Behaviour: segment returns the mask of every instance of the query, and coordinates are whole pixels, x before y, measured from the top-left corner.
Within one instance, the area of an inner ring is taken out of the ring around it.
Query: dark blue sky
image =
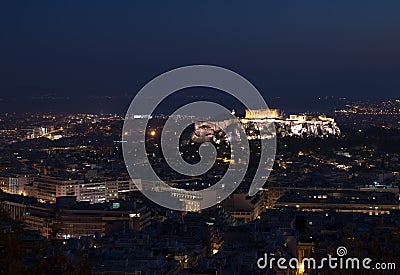
[[[212,64],[222,66],[239,72],[255,84],[267,98],[275,96],[302,96],[311,97],[323,95],[354,97],[382,97],[393,98],[400,94],[400,1],[166,1],[131,1],[3,1],[0,5],[0,92],[3,99],[14,97],[35,96],[50,94],[65,96],[134,94],[140,87],[155,76],[172,68],[192,64]]]

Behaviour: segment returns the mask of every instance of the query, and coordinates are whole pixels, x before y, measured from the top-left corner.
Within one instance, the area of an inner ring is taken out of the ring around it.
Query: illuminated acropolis
[[[256,125],[259,127],[263,127],[272,123],[275,125],[277,135],[282,137],[289,136],[297,136],[306,137],[311,136],[320,137],[324,137],[332,135],[339,136],[341,133],[339,128],[334,119],[327,117],[324,115],[314,116],[310,116],[303,114],[291,114],[288,116],[281,116],[278,109],[262,109],[260,110],[246,110],[245,118],[240,119],[245,129],[252,128]],[[256,136],[252,137],[250,134],[249,139],[264,138]]]
[[[250,110],[246,109],[245,114],[245,118],[248,119],[254,119],[273,118],[278,118],[279,116],[279,110],[277,109],[268,109]]]
[[[317,137],[340,136],[341,132],[334,119],[323,115],[315,116],[311,116],[303,114],[292,114],[288,116],[281,115],[278,109],[261,109],[257,110],[246,110],[245,117],[238,117],[245,130],[249,140],[260,139],[267,139],[276,135],[280,137],[294,136],[303,137]],[[225,129],[235,122],[235,120],[229,119],[228,120],[220,121],[216,124],[214,123],[200,122],[195,124],[195,131],[192,137],[193,140],[198,141],[208,141],[218,139],[214,133],[221,132],[221,127]],[[229,139],[235,139],[235,134],[233,133],[228,133]],[[260,132],[256,129],[263,129],[264,136],[260,136]]]

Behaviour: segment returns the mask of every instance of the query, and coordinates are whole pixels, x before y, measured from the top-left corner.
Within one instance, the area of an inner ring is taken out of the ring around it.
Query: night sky
[[[400,1],[319,1],[217,1],[110,1],[3,1],[0,5],[0,96],[6,109],[16,102],[44,96],[68,97],[75,98],[93,96],[131,97],[147,82],[161,73],[180,66],[195,64],[212,64],[232,69],[249,79],[264,95],[268,102],[279,96],[283,98],[311,98],[325,96],[356,98],[396,98],[400,93]],[[11,107],[17,111],[25,105],[21,104]]]

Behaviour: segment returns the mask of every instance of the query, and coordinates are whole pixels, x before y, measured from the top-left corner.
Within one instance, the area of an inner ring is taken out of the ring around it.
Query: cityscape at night
[[[0,274],[191,275],[266,275],[400,274],[400,1],[390,1],[276,1],[187,2],[183,1],[94,1],[13,1],[0,4],[0,212]]]
[[[158,206],[143,196],[127,173],[121,151],[121,134],[124,117],[120,115],[74,114],[5,113],[1,115],[1,208],[4,214],[2,225],[2,249],[25,255],[17,266],[3,258],[1,263],[10,268],[37,268],[37,272],[45,271],[49,251],[57,251],[51,270],[101,274],[109,272],[129,272],[133,270],[148,273],[204,274],[219,272],[253,272],[256,264],[255,258],[266,251],[271,255],[312,255],[318,258],[333,252],[338,245],[344,245],[359,257],[373,255],[376,261],[396,263],[397,259],[394,252],[399,250],[400,180],[399,149],[386,144],[399,141],[399,124],[388,129],[387,124],[362,128],[337,125],[334,118],[324,115],[316,118],[294,113],[284,118],[279,110],[248,110],[240,121],[246,126],[254,120],[273,120],[277,128],[282,124],[296,128],[298,124],[307,129],[307,124],[326,122],[338,132],[330,134],[315,134],[305,131],[303,135],[289,135],[290,129],[278,135],[278,148],[272,173],[262,190],[252,197],[247,195],[252,168],[234,193],[215,207],[195,212],[176,212]],[[148,129],[148,143],[154,148],[150,152],[154,166],[170,185],[184,189],[193,189],[210,186],[225,169],[229,155],[217,159],[218,164],[211,175],[195,178],[179,178],[172,174],[161,159],[159,138],[166,116],[153,116]],[[218,130],[202,125],[197,130],[206,131],[216,146],[229,145],[229,140],[216,138]],[[188,140],[182,140],[182,150],[193,155],[197,143],[188,136]],[[256,150],[259,144],[249,125],[247,131],[252,151]],[[352,114],[361,119],[366,115],[362,112]],[[7,236],[15,236],[13,241],[4,242]],[[355,117],[350,117],[345,125],[350,125]],[[379,117],[388,114],[373,114]]]

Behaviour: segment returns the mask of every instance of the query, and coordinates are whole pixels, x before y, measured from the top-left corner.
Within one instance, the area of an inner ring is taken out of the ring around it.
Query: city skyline
[[[399,164],[400,150],[392,144],[399,140],[399,100],[380,104],[353,104],[337,112],[340,133],[334,119],[323,116],[281,115],[278,110],[248,110],[242,119],[252,154],[258,154],[260,147],[255,121],[262,127],[263,122],[272,119],[275,124],[279,141],[271,176],[254,196],[247,195],[258,159],[251,159],[249,169],[236,191],[216,206],[198,211],[187,191],[203,190],[213,185],[228,168],[236,169],[241,164],[232,160],[230,144],[234,137],[229,126],[226,139],[219,129],[205,123],[198,124],[195,129],[215,137],[210,140],[218,150],[218,156],[212,168],[204,175],[192,177],[176,174],[163,159],[160,140],[166,116],[155,117],[149,122],[146,141],[149,161],[157,174],[173,188],[172,195],[189,206],[186,211],[172,211],[153,202],[140,192],[146,183],[145,178],[130,178],[121,152],[121,129],[124,119],[122,115],[68,114],[0,114],[0,145],[3,153],[0,158],[0,243],[8,253],[0,253],[0,263],[8,273],[48,272],[60,274],[72,270],[98,274],[109,272],[146,272],[150,274],[165,274],[175,271],[185,274],[264,274],[263,269],[255,264],[264,254],[270,258],[280,254],[286,259],[315,258],[317,262],[345,246],[351,257],[372,259],[371,266],[387,270],[388,274],[396,274],[400,209],[399,198],[400,168]],[[183,136],[179,146],[183,157],[189,164],[198,160],[198,146]],[[289,269],[289,274],[317,274],[307,265]],[[157,193],[167,197],[166,189],[154,186]],[[40,253],[30,253],[33,245],[41,248]],[[357,274],[358,270],[349,269],[347,274]],[[175,116],[177,124],[182,120],[183,116]],[[269,268],[279,273],[279,265]],[[14,258],[15,253],[24,253],[22,257]],[[330,272],[328,266],[322,271]]]
[[[0,3],[0,270],[0,274],[150,274],[203,275],[280,274],[290,275],[345,274],[399,274],[400,234],[400,139],[400,1],[379,2],[371,0],[337,1],[200,1],[46,1],[13,1]]]

